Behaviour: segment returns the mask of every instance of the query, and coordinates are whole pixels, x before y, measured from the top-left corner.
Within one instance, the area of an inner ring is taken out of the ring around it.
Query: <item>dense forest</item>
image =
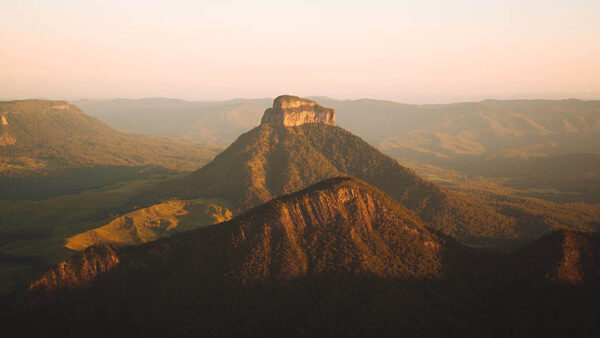
[[[480,337],[485,336],[511,336],[525,333],[529,336],[591,336],[599,330],[595,302],[599,293],[593,286],[600,278],[597,272],[600,244],[597,236],[574,232],[553,233],[512,254],[502,255],[464,246],[432,230],[416,215],[382,192],[361,181],[347,178],[334,178],[252,209],[228,222],[136,246],[121,248],[106,246],[91,247],[40,277],[17,302],[19,317],[5,316],[12,319],[6,329],[32,335],[45,333],[69,336],[89,335],[93,336],[141,334],[147,336],[265,336],[284,335],[294,337],[317,336],[394,336],[399,335]],[[569,260],[574,254],[582,258],[583,265]],[[40,325],[26,325],[26,318],[36,320]]]

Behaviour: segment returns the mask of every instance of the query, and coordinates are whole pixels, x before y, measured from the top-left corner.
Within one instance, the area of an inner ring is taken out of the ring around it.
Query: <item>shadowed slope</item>
[[[277,199],[253,209],[228,222],[181,234],[141,246],[108,251],[117,253],[123,269],[136,269],[143,266],[153,269],[156,264],[173,263],[173,267],[194,262],[198,264],[197,268],[214,277],[220,274],[224,278],[238,281],[243,284],[302,277],[307,275],[340,273],[361,274],[370,274],[386,278],[402,277],[439,278],[442,274],[440,239],[431,233],[417,216],[386,195],[361,181],[348,178],[335,178],[310,187],[302,191]],[[73,280],[66,280],[64,285],[71,289],[73,285],[89,283],[87,276],[79,284],[77,279],[79,268],[76,263],[72,272],[49,271],[50,276],[58,275],[71,276]],[[43,284],[44,277],[32,284],[32,290],[59,290],[63,288],[60,283]],[[94,249],[90,248],[79,254],[84,257]],[[204,270],[203,262],[212,268]],[[65,270],[61,264],[58,269]]]
[[[67,336],[89,335],[186,336],[338,336],[401,333],[424,336],[435,336],[449,332],[463,335],[471,331],[460,316],[471,311],[436,285],[444,278],[445,240],[431,233],[417,216],[383,193],[356,179],[335,178],[257,207],[230,221],[133,247],[91,247],[45,274],[31,285],[20,305],[27,307],[14,322],[34,317],[40,325],[35,327],[25,326],[24,331],[30,334],[46,333]]]
[[[510,255],[498,257],[480,249],[470,249],[431,233],[417,216],[383,193],[361,181],[347,178],[334,178],[259,206],[230,221],[137,246],[114,249],[106,246],[92,247],[53,269],[31,285],[20,304],[27,307],[12,323],[29,322],[33,317],[40,325],[23,327],[28,334],[46,333],[67,336],[93,335],[190,336],[288,336],[292,337],[325,336],[426,336],[437,337],[569,335],[592,336],[600,330],[596,322],[590,320],[598,313],[592,308],[578,306],[592,302],[597,288],[566,289],[552,280],[539,283],[540,279],[529,274],[514,274],[515,266],[535,269],[536,260],[516,260]],[[554,256],[557,252],[552,245],[541,250],[532,244],[529,256]],[[508,264],[509,270],[499,268],[498,259]],[[550,239],[564,235],[550,234]]]
[[[555,283],[566,285],[597,284],[600,279],[600,238],[598,234],[592,234],[566,230],[549,234],[533,242],[526,247],[509,256],[509,265],[517,269],[517,275],[521,276],[525,275],[531,278],[548,281]]]

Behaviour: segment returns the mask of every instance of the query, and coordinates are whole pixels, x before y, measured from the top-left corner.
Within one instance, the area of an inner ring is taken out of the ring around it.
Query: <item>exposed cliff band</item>
[[[319,105],[314,101],[293,96],[287,95],[283,95],[276,98],[273,103],[273,107],[266,110],[262,119],[262,124],[269,123],[275,125],[280,125],[288,127],[298,126],[311,123],[318,123],[330,125],[335,125],[335,113],[333,109],[324,107]]]

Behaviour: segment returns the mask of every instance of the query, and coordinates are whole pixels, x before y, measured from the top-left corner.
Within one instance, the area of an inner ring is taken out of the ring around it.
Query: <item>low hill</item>
[[[109,244],[118,246],[144,243],[179,232],[191,230],[198,227],[222,222],[231,219],[231,213],[228,209],[218,205],[199,200],[171,200],[165,202],[136,210],[116,218],[106,225],[78,234],[68,238],[66,247],[73,250],[82,250],[90,246],[100,244]]]
[[[199,168],[214,156],[216,150],[188,142],[148,136],[125,134],[114,129],[96,119],[85,114],[78,108],[63,101],[24,100],[0,102],[0,113],[2,121],[0,125],[0,175],[15,177],[36,174],[45,174],[59,172],[65,169],[101,166],[120,166],[131,167],[152,165],[172,170],[187,171]]]

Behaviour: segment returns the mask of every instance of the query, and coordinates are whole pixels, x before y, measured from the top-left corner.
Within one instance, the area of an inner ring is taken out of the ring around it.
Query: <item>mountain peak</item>
[[[522,272],[538,278],[542,278],[558,284],[569,285],[576,285],[590,283],[597,283],[600,279],[600,265],[598,261],[600,254],[600,239],[599,235],[564,229],[551,233],[542,237],[516,253],[512,262],[519,262],[513,265],[521,268]]]
[[[314,101],[290,95],[281,95],[274,100],[272,108],[268,108],[265,112],[262,119],[262,124],[268,123],[276,125],[282,125],[286,127],[298,126],[310,123],[318,123],[330,125],[335,125],[335,113],[333,109],[324,107],[319,105]]]
[[[272,200],[248,211],[229,221],[173,236],[138,247],[116,248],[109,245],[91,246],[72,258],[55,266],[30,285],[23,302],[27,304],[52,299],[63,291],[83,289],[118,265],[122,272],[132,273],[144,266],[155,268],[161,264],[171,265],[175,262],[198,265],[198,257],[203,257],[202,261],[211,262],[201,274],[205,278],[209,274],[247,285],[310,276],[337,274],[360,274],[378,276],[382,278],[419,278],[436,279],[442,277],[442,242],[418,216],[384,193],[362,181],[347,177],[337,177],[323,181],[299,191]]]

